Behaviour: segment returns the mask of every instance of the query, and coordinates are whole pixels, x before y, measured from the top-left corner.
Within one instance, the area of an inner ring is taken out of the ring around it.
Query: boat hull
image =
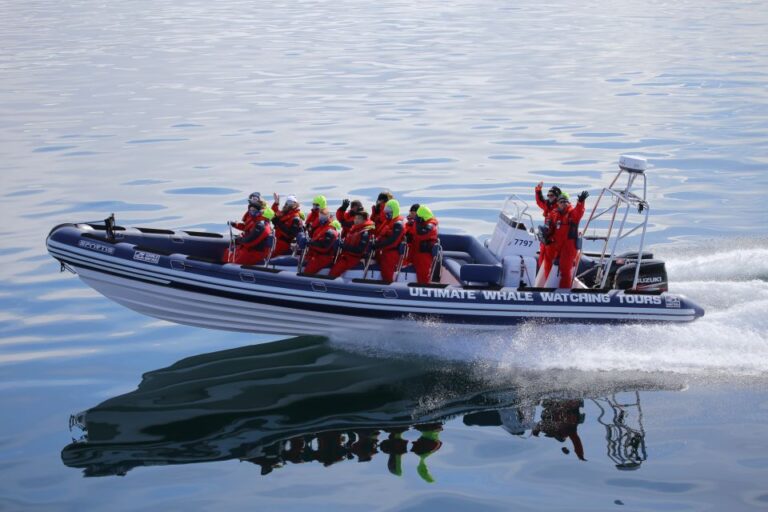
[[[294,268],[264,269],[212,262],[190,257],[184,251],[184,245],[227,242],[182,238],[178,252],[146,249],[161,235],[147,235],[127,229],[116,241],[84,224],[56,227],[48,237],[47,246],[51,255],[73,271],[89,286],[114,301],[143,314],[177,323],[207,328],[258,333],[331,335],[346,331],[374,331],[411,330],[414,323],[496,330],[524,322],[620,323],[625,322],[688,322],[702,315],[703,311],[687,298],[672,294],[631,294],[616,289],[600,293],[582,290],[517,290],[505,288],[448,286],[426,287],[400,282],[389,285],[297,275]]]

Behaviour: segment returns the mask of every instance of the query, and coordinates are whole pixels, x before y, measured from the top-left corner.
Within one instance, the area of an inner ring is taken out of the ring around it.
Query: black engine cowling
[[[668,279],[664,262],[660,260],[644,259],[640,263],[640,270],[637,285],[637,291],[668,291]],[[631,289],[635,274],[637,261],[623,265],[617,269],[615,275],[613,288],[618,289]]]

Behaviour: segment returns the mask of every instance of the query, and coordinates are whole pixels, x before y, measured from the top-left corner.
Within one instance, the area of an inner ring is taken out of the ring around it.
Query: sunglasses
[[[549,194],[548,192],[547,197],[555,197],[555,195],[550,193]]]

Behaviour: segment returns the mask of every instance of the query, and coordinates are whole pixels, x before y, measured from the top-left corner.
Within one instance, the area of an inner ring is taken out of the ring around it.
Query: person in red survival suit
[[[382,191],[378,196],[375,204],[372,206],[371,211],[370,220],[375,224],[377,233],[380,228],[386,224],[387,219],[384,211],[386,204],[389,200],[393,199],[393,195],[387,191]]]
[[[543,182],[539,182],[535,188],[535,197],[536,203],[542,211],[545,221],[551,212],[557,208],[557,200],[562,192],[560,188],[556,186],[552,186],[548,191],[545,199],[542,192]],[[552,248],[551,244],[546,244],[542,242],[540,245],[540,250],[537,264],[539,268],[546,265],[546,273],[548,273],[552,263]]]
[[[549,216],[546,221],[552,241],[552,263],[557,262],[560,274],[559,288],[570,288],[573,278],[573,271],[578,251],[577,245],[579,236],[578,226],[585,209],[585,200],[590,194],[584,190],[578,197],[578,201],[575,207],[571,207],[568,194],[562,193],[558,199],[558,207]]]
[[[309,214],[306,219],[305,224],[305,228],[309,237],[311,237],[314,230],[319,224],[319,217],[321,209],[326,209],[327,205],[327,199],[322,195],[316,195],[312,201],[312,207]]]
[[[430,274],[433,261],[432,249],[438,241],[438,220],[427,206],[421,205],[417,211],[416,219],[412,234],[413,238],[411,245],[412,251],[410,257],[415,269],[418,283],[423,284],[431,282],[432,278]]]
[[[404,261],[403,266],[407,266],[412,264],[412,255],[416,252],[413,246],[413,237],[415,229],[417,212],[420,204],[416,203],[411,205],[409,212],[406,218],[406,223],[405,227],[406,233],[405,238],[408,245],[408,253]]]
[[[311,240],[308,242],[307,263],[303,273],[308,274],[316,274],[322,269],[332,264],[335,256],[336,246],[335,242],[337,241],[339,235],[336,227],[331,221],[327,207],[319,211],[317,227],[313,231]]]
[[[333,277],[338,277],[348,270],[355,267],[366,254],[374,228],[373,222],[368,219],[368,213],[363,210],[356,211],[354,224],[349,230],[341,246],[342,251],[336,262],[330,270],[329,275]]]
[[[357,200],[350,201],[349,199],[344,199],[341,205],[336,212],[336,219],[342,227],[341,237],[345,238],[355,222],[355,216],[358,211],[365,211],[361,201]]]
[[[270,220],[275,215],[270,209],[263,209],[263,203],[249,205],[248,218],[245,223],[236,223],[235,227],[242,230],[243,234],[234,240],[234,250],[226,254],[225,262],[243,265],[258,265],[267,257],[271,248],[267,243],[267,239],[272,233]]]
[[[288,195],[281,210],[279,204],[280,197],[275,192],[272,207],[275,216],[272,221],[275,229],[276,241],[276,246],[273,254],[276,256],[291,253],[291,243],[295,240],[297,235],[302,229],[302,213],[298,202],[295,196]]]
[[[400,214],[399,201],[392,199],[387,201],[383,209],[385,213],[386,221],[380,228],[377,225],[375,247],[382,280],[388,283],[393,281],[394,275],[400,256],[399,247],[405,236],[405,220]]]

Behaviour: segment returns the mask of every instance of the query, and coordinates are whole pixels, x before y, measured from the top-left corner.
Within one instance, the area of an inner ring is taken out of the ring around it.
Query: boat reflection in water
[[[584,400],[597,404],[601,412],[597,420],[605,426],[608,454],[619,469],[635,469],[647,458],[638,391],[671,387],[649,377],[591,378],[578,373],[498,369],[479,364],[449,362],[428,358],[384,358],[343,350],[318,337],[301,337],[272,343],[198,355],[145,374],[137,390],[110,399],[70,418],[70,430],[81,430],[80,437],[61,451],[65,465],[84,469],[85,476],[123,475],[137,466],[180,464],[237,459],[257,464],[264,475],[287,465],[313,462],[327,466],[346,460],[369,461],[386,457],[389,471],[400,476],[402,457],[418,457],[418,474],[427,481],[433,481],[425,460],[442,447],[441,433],[444,422],[461,416],[467,426],[503,428],[519,438],[548,437],[561,441],[563,451],[586,459],[577,427],[584,422]],[[620,403],[615,396],[633,397]]]

